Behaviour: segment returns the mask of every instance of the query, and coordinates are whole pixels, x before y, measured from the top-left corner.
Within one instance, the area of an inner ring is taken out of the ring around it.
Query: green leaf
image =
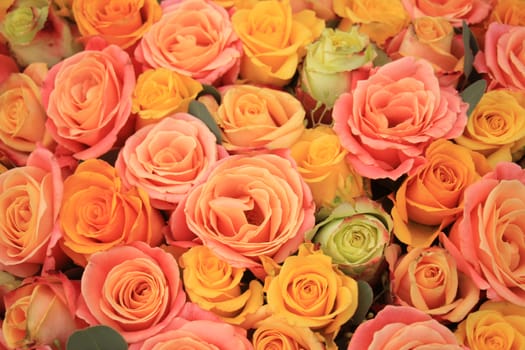
[[[375,45],[372,45],[373,48],[377,55],[374,59],[373,62],[374,67],[377,67],[382,66],[392,61],[392,59],[386,54],[387,53]]]
[[[128,346],[123,337],[116,331],[108,326],[98,325],[76,331],[67,339],[66,350],[127,350]]]
[[[479,50],[479,48],[476,40],[470,29],[464,20],[462,23],[462,35],[464,50],[465,51],[464,56],[464,76],[468,79],[472,71],[472,68],[474,57]]]
[[[204,95],[212,95],[212,97],[216,100],[217,104],[220,104],[221,102],[221,95],[217,89],[214,86],[206,84],[202,84],[203,89],[197,96],[197,98]]]
[[[365,320],[368,312],[373,302],[373,291],[370,285],[366,281],[358,280],[358,306],[356,311],[350,321],[353,325],[358,325]]]
[[[470,85],[462,91],[460,95],[465,102],[469,104],[469,107],[467,111],[467,116],[471,116],[470,115],[476,106],[479,102],[485,92],[487,84],[484,79],[480,79]]]
[[[216,143],[221,145],[222,140],[221,133],[219,128],[216,122],[204,104],[196,100],[192,100],[189,105],[188,113],[196,117],[205,123],[210,130],[216,137]]]

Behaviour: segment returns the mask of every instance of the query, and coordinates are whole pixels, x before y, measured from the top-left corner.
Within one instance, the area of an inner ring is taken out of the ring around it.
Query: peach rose
[[[440,237],[445,247],[449,250],[460,268],[465,271],[475,282],[480,289],[487,290],[487,297],[495,301],[504,300],[525,307],[525,283],[522,278],[522,273],[525,263],[525,242],[523,238],[525,231],[525,222],[522,217],[525,210],[525,170],[515,163],[502,162],[497,165],[495,169],[473,184],[465,190],[464,199],[465,203],[462,217],[455,222],[451,230],[448,239],[443,233]]]
[[[516,90],[525,90],[525,71],[522,69],[525,64],[525,58],[523,54],[523,50],[522,43],[525,39],[525,27],[495,23],[491,23],[486,31],[485,36],[484,51],[480,51],[476,56],[474,62],[474,66],[478,72],[487,74],[490,81],[488,89],[489,90],[501,87]]]
[[[202,121],[191,115],[184,113],[176,113],[165,118],[155,124],[146,126],[137,131],[127,139],[125,145],[120,151],[115,164],[116,170],[126,187],[139,187],[147,193],[152,206],[159,209],[166,210],[173,210],[196,183],[201,181],[217,160],[228,155],[221,146],[217,145],[215,136]]]
[[[10,148],[16,151],[28,153],[34,150],[38,142],[50,147],[52,139],[45,127],[45,123],[47,118],[45,110],[42,104],[42,99],[40,89],[40,83],[47,73],[47,68],[45,64],[41,64],[44,67],[35,67],[40,64],[36,63],[27,67],[24,73],[13,73],[5,80],[0,85],[0,141]],[[36,72],[34,77],[26,73]]]
[[[326,21],[335,20],[337,17],[333,9],[333,0],[315,1],[317,0],[289,0],[292,7],[292,12],[296,13],[306,9],[313,10],[316,14],[316,16]]]
[[[360,175],[374,179],[387,177],[394,180],[405,174],[412,174],[424,161],[423,153],[431,142],[439,138],[448,139],[461,135],[467,121],[466,111],[468,106],[453,87],[441,87],[430,62],[410,57],[403,57],[375,69],[367,80],[358,81],[354,91],[342,94],[336,101],[333,112],[334,122],[334,129],[340,138],[342,146],[349,151],[348,158],[351,164]]]
[[[61,203],[63,184],[61,170],[57,161],[49,151],[43,148],[38,148],[31,153],[26,166],[12,168],[0,174],[0,269],[8,271],[15,275],[24,277],[35,275],[46,261],[53,255],[52,250],[59,235],[57,222]]]
[[[157,247],[151,247],[143,242],[134,242],[124,245],[116,246],[106,251],[95,254],[91,257],[84,270],[81,280],[81,297],[76,314],[90,325],[104,324],[111,327],[120,333],[128,343],[137,343],[152,337],[167,328],[173,319],[181,312],[186,299],[179,273],[179,268],[176,260],[172,255]]]
[[[434,246],[427,248],[413,248],[400,257],[400,246],[390,245],[385,253],[390,269],[390,288],[396,304],[414,307],[441,321],[460,322],[473,309],[480,299],[480,291],[471,279],[458,269],[455,261],[448,251],[440,247]]]
[[[114,44],[124,49],[131,47],[148,31],[155,22],[159,20],[162,14],[161,8],[157,0],[129,0],[119,1],[118,6],[111,6],[105,1],[81,0],[72,1],[71,9],[82,40],[87,40],[94,36],[100,36],[110,44]]]
[[[349,344],[346,350],[395,350],[407,348],[416,350],[421,349],[460,350],[464,349],[459,344],[451,330],[420,310],[412,307],[388,305],[378,313],[375,317],[359,325],[352,336]]]
[[[46,126],[58,144],[63,146],[72,152],[76,158],[82,160],[99,157],[111,149],[117,141],[118,135],[128,121],[131,110],[132,95],[135,84],[135,75],[133,66],[127,53],[117,46],[111,45],[101,49],[92,46],[101,44],[93,39],[84,51],[80,52],[62,61],[51,68],[44,82],[42,93],[43,103],[48,115]]]
[[[132,98],[132,112],[137,114],[137,119],[136,128],[153,123],[170,114],[181,112],[187,113],[189,104],[198,94],[203,88],[201,84],[195,80],[189,77],[181,75],[174,71],[162,67],[155,69],[147,69],[138,76],[137,81]]]
[[[448,20],[454,26],[461,26],[462,21],[466,21],[467,24],[478,23],[487,17],[492,6],[491,4],[491,0],[443,0],[439,1],[435,0],[401,0],[412,19],[425,16],[436,17],[442,17]]]
[[[144,34],[135,51],[135,58],[146,67],[151,68],[163,67],[192,78],[204,84],[213,84],[223,80],[224,83],[232,83],[237,78],[242,52],[242,46],[234,31],[227,11],[210,0],[187,0],[185,1],[164,1],[162,5],[163,9],[163,16]]]
[[[77,329],[83,328],[87,325],[75,316],[75,311],[80,295],[80,282],[69,280],[62,272],[56,274],[29,278],[25,280],[22,285],[5,296],[6,313],[2,329],[3,336],[9,349],[53,349],[60,348],[65,349],[67,338]]]
[[[207,177],[191,189],[186,198],[179,205],[170,217],[170,232],[167,236],[168,244],[181,245],[202,243],[207,246],[219,257],[234,267],[249,268],[260,276],[262,272],[260,256],[268,256],[280,263],[298,248],[307,230],[313,227],[315,206],[309,189],[287,154],[256,153],[252,154],[229,156],[216,163]]]
[[[522,326],[525,321],[525,308],[513,304],[508,302],[501,302],[487,301],[481,305],[477,311],[470,313],[464,321],[459,324],[455,333],[460,343],[468,347],[472,350],[495,349],[521,349],[525,348],[525,331]]]
[[[261,148],[273,149],[278,148],[288,148],[297,141],[305,129],[304,123],[305,111],[300,102],[292,95],[286,92],[267,88],[263,88],[251,85],[231,85],[222,90],[222,102],[216,111],[215,118],[222,131],[223,145],[227,150],[241,152]]]
[[[179,260],[180,265],[183,271],[183,277],[184,287],[190,301],[198,305],[205,310],[209,310],[229,324],[243,325],[249,315],[254,314],[263,304],[263,286],[258,280],[251,280],[247,287],[243,281],[245,269],[233,267],[226,262],[220,259],[206,246],[194,246],[184,253]]]
[[[333,0],[333,7],[336,14],[342,18],[339,27],[342,30],[347,30],[354,25],[359,25],[360,32],[368,36],[372,41],[381,46],[391,37],[395,35],[408,25],[409,19],[408,15],[400,0]]]
[[[433,142],[427,149],[425,155],[426,163],[413,174],[407,177],[402,183],[393,197],[394,205],[391,211],[394,223],[394,233],[399,240],[408,245],[420,247],[429,247],[441,231],[456,220],[463,210],[464,200],[463,196],[464,190],[491,169],[484,157],[478,153],[444,139],[440,139]]]
[[[268,307],[274,315],[297,327],[307,327],[323,335],[327,343],[332,343],[339,331],[341,326],[351,318],[357,309],[358,297],[358,286],[356,281],[339,270],[332,262],[332,258],[326,255],[320,250],[315,250],[313,244],[305,243],[300,246],[298,254],[287,257],[281,267],[266,257],[264,261],[268,276],[265,281],[265,288]]]
[[[297,69],[299,63],[306,53],[305,46],[312,42],[318,37],[325,26],[324,21],[316,17],[314,11],[306,10],[293,14],[289,1],[271,0],[267,1],[256,1],[251,6],[238,9],[232,16],[232,21],[235,32],[239,35],[243,45],[244,55],[241,62],[241,77],[250,82],[261,84],[277,86],[283,86],[290,82]]]
[[[455,139],[457,143],[485,155],[492,166],[494,166],[501,161],[515,161],[520,159],[524,155],[525,139],[525,118],[522,117],[525,113],[525,92],[516,90],[504,89],[499,89],[486,92],[470,115],[465,129],[462,135]]]
[[[60,210],[59,222],[63,236],[59,243],[63,250],[77,265],[85,266],[93,253],[106,250],[114,246],[135,241],[142,241],[154,246],[158,245],[162,241],[164,222],[160,212],[151,207],[148,195],[144,190],[134,187],[125,189],[115,169],[107,162],[97,159],[90,159],[79,164],[74,173],[65,179],[62,204]]]

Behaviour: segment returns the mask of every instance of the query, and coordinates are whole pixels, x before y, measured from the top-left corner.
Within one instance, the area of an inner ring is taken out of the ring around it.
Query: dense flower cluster
[[[525,283],[525,8],[524,0],[46,0],[3,0],[0,6],[0,349],[72,350],[87,339],[112,349],[150,350],[163,348],[360,350],[365,349],[524,349]]]

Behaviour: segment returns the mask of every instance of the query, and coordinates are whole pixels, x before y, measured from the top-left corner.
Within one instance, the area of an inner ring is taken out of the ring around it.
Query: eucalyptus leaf
[[[210,95],[214,98],[217,103],[217,104],[221,104],[221,95],[217,89],[214,86],[206,84],[202,84],[203,89],[197,96],[197,98],[204,95]]]
[[[108,326],[98,325],[75,331],[67,340],[66,350],[127,350],[128,346],[123,337],[116,331]]]
[[[374,58],[373,63],[374,67],[377,67],[382,66],[392,61],[392,60],[386,53],[386,52],[375,45],[373,45],[374,51],[376,52],[377,56]]]
[[[472,67],[475,56],[479,50],[479,48],[476,40],[470,29],[464,20],[462,23],[462,35],[464,50],[464,75],[467,80],[472,72]]]
[[[222,140],[221,133],[219,128],[216,122],[204,104],[196,100],[192,100],[189,105],[188,113],[196,117],[205,123],[210,130],[216,137],[216,143],[221,145]]]
[[[373,291],[371,287],[367,282],[362,280],[358,280],[358,306],[356,311],[350,321],[353,325],[358,325],[364,321],[370,308],[372,305],[374,296]]]
[[[471,116],[470,115],[476,106],[479,102],[485,92],[487,84],[484,79],[480,79],[470,85],[462,91],[460,95],[465,102],[469,104],[467,112],[467,116]]]

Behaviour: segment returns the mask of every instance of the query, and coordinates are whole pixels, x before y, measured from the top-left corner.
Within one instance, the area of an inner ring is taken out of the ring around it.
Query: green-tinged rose
[[[355,204],[344,203],[335,208],[330,215],[316,225],[312,230],[307,233],[307,239],[311,239],[315,243],[319,243],[322,251],[332,257],[334,263],[339,264],[340,269],[354,278],[365,280],[369,282],[373,281],[377,271],[383,261],[384,249],[390,240],[393,224],[391,218],[378,204],[365,196],[356,200]]]
[[[348,32],[336,29],[328,28],[324,29],[319,39],[307,46],[307,52],[301,72],[301,78],[302,88],[315,99],[324,104],[329,108],[333,107],[335,101],[338,96],[349,89],[349,84],[351,83],[350,72],[363,66],[371,62],[375,58],[376,53],[367,36],[359,33],[357,27],[352,27]]]
[[[0,31],[11,44],[19,44],[21,45],[30,43],[39,31],[43,28],[48,16],[48,9],[49,5],[47,0],[23,0],[17,2],[14,8],[8,12],[2,24],[0,24]]]

